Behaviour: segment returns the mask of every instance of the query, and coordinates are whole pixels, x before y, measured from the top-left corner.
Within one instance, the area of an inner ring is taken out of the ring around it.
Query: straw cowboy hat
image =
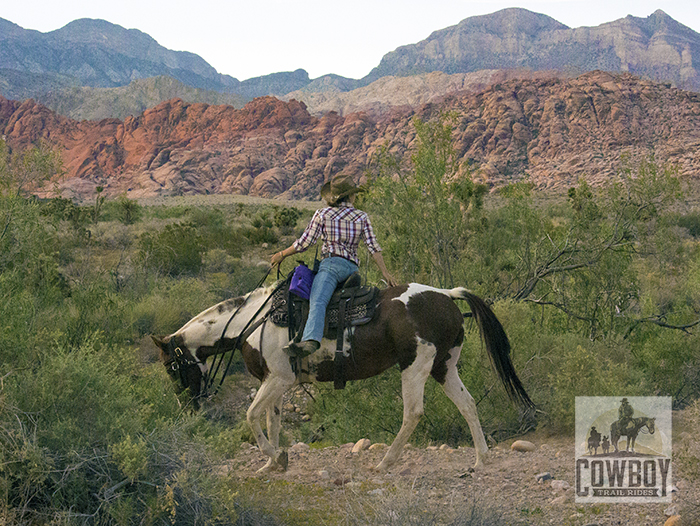
[[[359,192],[363,192],[361,188],[357,187],[350,176],[341,174],[334,177],[329,181],[324,184],[320,191],[322,199],[326,201],[330,205],[334,205],[340,202],[344,198]]]

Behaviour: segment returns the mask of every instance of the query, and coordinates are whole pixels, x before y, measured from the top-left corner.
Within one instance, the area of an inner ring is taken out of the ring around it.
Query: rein
[[[265,300],[259,308],[246,324],[242,330],[235,339],[235,343],[231,349],[228,361],[224,369],[218,385],[215,389],[211,396],[215,395],[221,387],[231,364],[236,350],[240,348],[242,342],[260,326],[266,321],[268,315],[255,322],[254,321],[277,291],[286,284],[282,281]],[[216,377],[223,362],[225,354],[230,351],[225,351],[219,355],[218,362],[214,364],[212,374],[207,377],[204,388],[204,395],[209,397],[208,391],[216,382]],[[245,300],[233,313],[225,325],[220,338],[216,342],[215,346],[220,348],[225,337],[226,331],[235,317],[246,303]],[[260,288],[269,275],[272,269],[272,266],[266,273],[255,288]],[[215,357],[214,362],[218,361]]]

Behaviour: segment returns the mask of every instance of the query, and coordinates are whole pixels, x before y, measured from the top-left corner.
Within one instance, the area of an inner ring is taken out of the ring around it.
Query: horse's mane
[[[178,332],[183,331],[191,325],[209,316],[220,316],[224,314],[232,313],[236,309],[240,307],[249,301],[257,299],[261,297],[269,296],[278,285],[278,281],[269,286],[257,288],[247,294],[227,299],[212,306],[201,312],[184,325]]]

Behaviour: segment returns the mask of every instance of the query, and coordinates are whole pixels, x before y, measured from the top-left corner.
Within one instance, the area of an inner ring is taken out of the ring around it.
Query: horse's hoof
[[[370,469],[370,470],[376,473],[386,473],[388,470],[388,466],[387,466],[382,462],[376,466]]]
[[[278,471],[283,472],[287,470],[288,464],[288,455],[286,451],[281,451],[274,458],[269,458],[266,464],[256,472],[260,474],[264,474]]]
[[[275,462],[281,471],[286,471],[288,467],[288,453],[285,451],[280,451],[275,458]]]
[[[256,471],[256,473],[261,474],[265,474],[274,471],[274,463],[272,459],[269,459],[267,463],[261,468]]]

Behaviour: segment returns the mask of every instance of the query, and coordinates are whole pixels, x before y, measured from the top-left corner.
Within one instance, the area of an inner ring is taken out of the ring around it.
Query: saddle
[[[374,287],[361,286],[361,275],[357,272],[338,285],[330,300],[326,311],[324,331],[324,337],[328,339],[335,339],[337,343],[334,361],[335,365],[335,380],[334,385],[337,390],[345,387],[346,381],[345,369],[346,363],[352,352],[352,328],[368,323],[374,316],[377,305],[378,288]],[[309,300],[301,298],[289,292],[290,274],[285,285],[279,288],[272,297],[271,320],[276,325],[289,328],[289,337],[291,341],[299,341],[309,314]],[[346,329],[350,329],[350,352],[344,350],[344,335]]]

